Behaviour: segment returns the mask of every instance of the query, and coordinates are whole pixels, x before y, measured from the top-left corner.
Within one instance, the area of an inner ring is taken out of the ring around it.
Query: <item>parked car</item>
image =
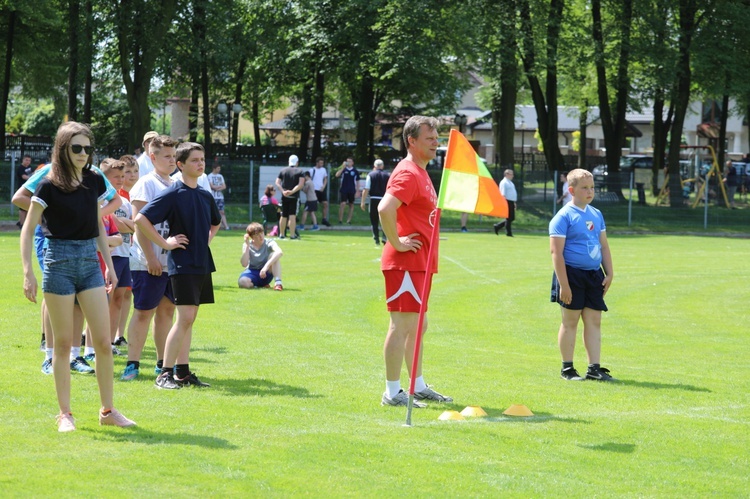
[[[629,174],[632,169],[652,169],[653,165],[653,157],[644,155],[627,155],[620,158],[620,171]],[[595,186],[598,189],[606,185],[608,176],[607,165],[603,164],[593,168],[592,173],[594,178]]]

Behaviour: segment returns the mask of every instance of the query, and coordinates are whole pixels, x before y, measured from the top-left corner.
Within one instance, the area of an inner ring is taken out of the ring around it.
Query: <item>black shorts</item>
[[[348,193],[340,192],[340,203],[344,203],[353,204],[355,199],[355,193]]]
[[[327,197],[326,192],[325,190],[317,191],[316,189],[315,194],[316,192],[317,201],[320,203],[327,202]]]
[[[292,215],[296,216],[296,214],[298,207],[298,198],[282,197],[282,205],[281,203],[282,209],[281,216],[287,218]]]
[[[194,305],[209,304],[214,303],[214,297],[211,272],[207,274],[177,274],[170,277],[174,298],[175,305]]]
[[[580,310],[587,308],[594,310],[604,311],[608,310],[603,298],[603,292],[604,288],[602,282],[605,276],[601,269],[593,270],[584,270],[571,267],[566,265],[566,271],[568,280],[572,293],[572,300],[570,304],[565,304],[560,301],[559,296],[560,289],[556,274],[553,271],[550,301],[558,303],[565,308],[573,310]]]

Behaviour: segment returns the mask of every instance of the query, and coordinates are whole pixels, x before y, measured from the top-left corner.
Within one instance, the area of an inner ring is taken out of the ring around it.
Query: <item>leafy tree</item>
[[[538,129],[548,167],[552,171],[559,169],[563,162],[558,143],[557,86],[557,66],[559,42],[563,16],[564,0],[549,0],[547,5],[540,1],[533,4],[528,0],[519,0],[521,24],[519,43],[524,72],[530,88],[538,120]],[[544,89],[541,87],[544,80]],[[541,58],[538,54],[544,54]]]

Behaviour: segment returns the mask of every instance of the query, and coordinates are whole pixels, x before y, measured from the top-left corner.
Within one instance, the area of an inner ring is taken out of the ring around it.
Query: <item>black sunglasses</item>
[[[83,150],[87,155],[91,155],[94,150],[94,147],[90,145],[88,146],[84,146],[77,144],[73,144],[72,146],[71,144],[71,149],[74,154],[80,154]]]

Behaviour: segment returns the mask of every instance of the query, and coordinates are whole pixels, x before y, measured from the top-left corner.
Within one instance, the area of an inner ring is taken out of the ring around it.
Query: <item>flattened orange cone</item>
[[[534,415],[532,411],[528,409],[525,405],[515,404],[510,406],[507,410],[502,413],[509,416],[521,416],[526,417]]]
[[[437,419],[445,421],[450,420],[465,420],[464,416],[463,416],[457,411],[451,410],[447,410],[449,411],[444,411]]]

